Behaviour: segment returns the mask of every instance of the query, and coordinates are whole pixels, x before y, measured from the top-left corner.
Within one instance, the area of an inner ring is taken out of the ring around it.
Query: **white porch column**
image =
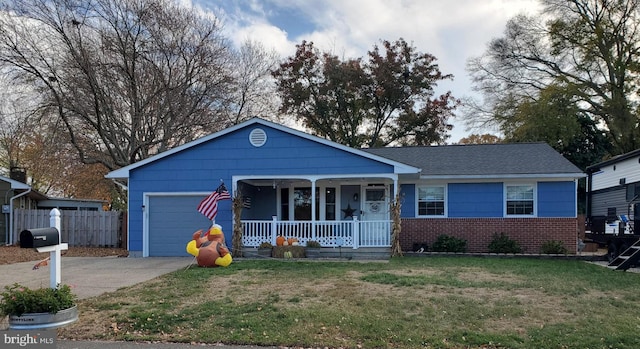
[[[277,227],[278,219],[278,218],[275,214],[273,217],[272,215],[271,230],[271,238],[270,236],[271,244],[274,246],[276,246],[276,238],[278,235]]]
[[[312,178],[311,181],[312,203],[311,208],[312,236],[312,240],[313,240],[317,241],[316,236],[316,204],[316,178]]]
[[[359,249],[360,233],[359,229],[360,225],[358,220],[358,216],[353,216],[352,228],[353,234],[353,249]]]
[[[393,199],[395,200],[396,197],[400,190],[399,188],[398,181],[398,177],[397,175],[393,177],[393,184],[394,188]]]

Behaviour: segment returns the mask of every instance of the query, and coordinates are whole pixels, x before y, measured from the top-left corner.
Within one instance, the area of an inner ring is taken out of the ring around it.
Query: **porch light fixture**
[[[358,193],[355,193],[353,196],[353,201],[356,202],[359,200],[359,196]]]

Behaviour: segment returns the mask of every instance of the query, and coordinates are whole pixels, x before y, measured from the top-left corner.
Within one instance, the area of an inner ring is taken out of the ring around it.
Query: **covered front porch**
[[[242,220],[243,228],[243,245],[247,247],[257,247],[264,242],[268,242],[275,246],[277,236],[282,236],[286,238],[296,238],[302,247],[309,241],[318,241],[322,247],[344,247],[356,249],[362,247],[389,247],[391,243],[391,220],[361,221],[356,217],[349,221],[281,221],[275,216],[272,220]]]
[[[389,247],[391,243],[391,219],[389,205],[398,187],[397,174],[377,174],[375,175],[337,176],[238,176],[233,178],[234,191],[242,195],[243,207],[240,215],[243,228],[242,244],[246,247],[257,247],[266,241],[276,246],[276,237],[295,238],[303,246],[309,241],[318,241],[322,247],[343,247],[356,249],[364,247]]]

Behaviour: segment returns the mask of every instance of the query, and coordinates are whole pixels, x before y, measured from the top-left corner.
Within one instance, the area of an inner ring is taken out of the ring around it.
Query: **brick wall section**
[[[403,218],[400,242],[403,251],[413,251],[415,243],[427,243],[430,249],[438,235],[444,234],[467,240],[467,252],[474,253],[483,253],[488,252],[488,245],[495,233],[504,233],[519,243],[524,253],[540,254],[540,247],[546,242],[551,240],[562,241],[569,252],[575,255],[578,230],[578,218],[445,218],[439,219]]]

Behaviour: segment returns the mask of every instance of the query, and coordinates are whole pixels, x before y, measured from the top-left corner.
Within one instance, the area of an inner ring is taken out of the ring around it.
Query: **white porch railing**
[[[280,235],[286,238],[296,238],[303,247],[308,240],[318,241],[322,247],[351,247],[355,249],[362,247],[389,247],[391,243],[391,221],[387,220],[381,221],[362,221],[355,219],[351,221],[279,221],[275,218],[271,220],[242,220],[244,229],[242,241],[244,246],[255,247],[266,241],[276,246],[276,237]]]

